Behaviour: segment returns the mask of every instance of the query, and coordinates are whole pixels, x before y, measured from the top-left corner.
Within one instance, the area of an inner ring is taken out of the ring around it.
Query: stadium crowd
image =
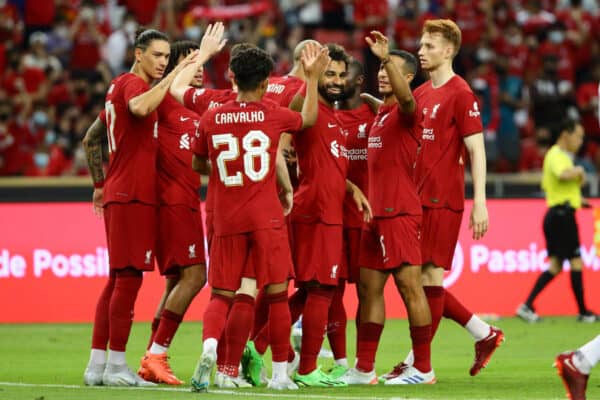
[[[168,33],[172,39],[199,40],[206,25],[215,18],[228,21],[229,46],[242,42],[255,43],[269,52],[276,62],[275,75],[283,75],[291,66],[291,50],[303,38],[313,38],[322,43],[330,41],[342,44],[352,55],[365,62],[368,78],[366,90],[376,95],[376,71],[378,66],[363,40],[365,33],[375,29],[388,33],[399,48],[416,53],[421,26],[426,19],[444,17],[455,19],[463,32],[463,45],[454,67],[467,79],[480,99],[489,167],[491,172],[536,171],[541,169],[544,153],[549,148],[555,124],[567,115],[583,122],[586,135],[579,162],[589,173],[600,169],[600,128],[597,116],[600,69],[600,13],[597,2],[584,0],[430,0],[360,0],[285,0],[247,3],[239,0],[64,0],[46,1],[0,0],[0,175],[49,176],[88,174],[81,140],[87,128],[102,108],[108,84],[113,77],[125,71],[132,61],[134,32],[139,25],[154,26]],[[223,88],[229,85],[227,76],[228,52],[223,52],[207,66],[204,86]],[[422,76],[415,79],[418,86],[423,80]]]

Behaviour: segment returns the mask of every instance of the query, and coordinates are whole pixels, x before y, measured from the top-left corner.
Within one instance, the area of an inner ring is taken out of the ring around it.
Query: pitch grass
[[[177,388],[163,386],[146,390],[139,389],[87,388],[82,386],[82,374],[87,362],[91,328],[90,324],[56,325],[0,325],[0,400],[53,400],[74,399],[89,400],[104,399],[119,400],[186,399],[197,398],[206,399],[234,397],[255,399],[304,398],[335,399],[379,398],[414,399],[566,399],[564,389],[551,365],[556,354],[567,349],[578,347],[600,333],[600,324],[583,324],[575,322],[573,317],[545,318],[541,324],[529,325],[511,318],[494,322],[506,333],[507,340],[497,351],[488,367],[475,378],[467,374],[473,358],[473,342],[468,333],[451,321],[443,321],[433,346],[432,359],[438,380],[437,385],[392,387],[382,385],[339,389],[302,389],[296,392],[275,392],[260,388],[241,390],[214,390],[207,394],[193,394],[188,392],[188,385]],[[184,323],[178,333],[170,352],[172,367],[178,376],[188,381],[200,351],[201,325],[197,323]],[[394,320],[387,323],[378,352],[377,363],[377,374],[384,373],[407,352],[409,341],[407,321]],[[135,323],[128,348],[128,363],[133,368],[137,368],[144,350],[149,330],[149,323]],[[589,379],[588,399],[600,399],[598,372]],[[354,321],[348,321],[349,360],[353,363],[354,349]],[[331,366],[331,360],[320,359],[324,368]],[[16,383],[28,384],[19,387]]]

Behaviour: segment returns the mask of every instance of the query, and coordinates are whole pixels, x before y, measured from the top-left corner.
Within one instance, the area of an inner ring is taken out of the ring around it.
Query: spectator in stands
[[[25,68],[36,68],[44,72],[50,81],[56,80],[62,72],[62,66],[59,60],[54,56],[48,54],[46,47],[48,40],[48,35],[43,32],[33,32],[29,39],[30,45],[30,51],[24,56],[23,61]]]
[[[57,15],[52,30],[47,33],[47,38],[46,49],[49,54],[58,58],[58,59],[64,67],[69,64],[70,54],[72,43],[70,35],[70,28],[68,20],[63,15]]]
[[[97,70],[98,65],[101,60],[100,49],[106,39],[105,35],[102,31],[96,20],[95,12],[88,2],[84,4],[72,25],[70,33],[73,44],[70,63],[70,67],[73,71],[73,76],[83,77],[87,79],[94,80],[98,79],[99,72]]]
[[[577,105],[581,114],[583,127],[586,134],[587,143],[585,145],[586,149],[586,153],[596,165],[596,169],[600,169],[600,123],[598,114],[599,106],[599,93],[600,73],[600,58],[592,65],[592,72],[577,89],[576,94]]]
[[[127,59],[127,52],[133,45],[136,31],[139,26],[133,14],[127,13],[124,17],[122,26],[110,34],[103,49],[103,59],[108,65],[115,76],[127,71],[130,64]]]

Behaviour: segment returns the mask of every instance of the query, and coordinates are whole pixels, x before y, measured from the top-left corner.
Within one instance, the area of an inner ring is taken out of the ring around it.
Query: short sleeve
[[[123,97],[126,105],[128,106],[130,100],[144,93],[148,90],[148,85],[140,78],[129,79],[124,85],[123,89]]]
[[[206,89],[202,88],[189,88],[184,94],[183,103],[185,107],[196,112],[201,116],[208,108],[209,100],[209,96]]]
[[[464,92],[456,96],[455,112],[454,116],[458,131],[459,134],[464,137],[474,134],[483,132],[483,128],[481,118],[481,114],[479,105],[475,96],[472,92]]]
[[[277,121],[279,122],[279,126],[278,130],[281,132],[297,132],[301,130],[303,125],[303,120],[301,114],[299,113],[283,107],[278,107],[276,110]]]
[[[208,144],[207,140],[208,140],[207,134],[204,128],[206,123],[206,119],[201,117],[200,123],[200,127],[197,134],[195,139],[192,143],[192,150],[195,155],[199,157],[208,158]]]
[[[558,152],[554,151],[550,154],[550,159],[548,160],[550,167],[550,169],[553,175],[558,178],[564,171],[571,167],[572,167],[572,163],[568,157],[564,156]]]

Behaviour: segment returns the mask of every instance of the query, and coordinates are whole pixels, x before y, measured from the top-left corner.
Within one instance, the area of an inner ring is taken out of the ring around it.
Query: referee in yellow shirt
[[[585,183],[585,173],[583,167],[573,165],[573,159],[583,143],[584,133],[582,125],[571,120],[567,120],[562,124],[556,144],[549,149],[544,158],[543,167],[542,189],[544,190],[547,204],[549,208],[544,217],[543,227],[550,264],[549,269],[539,276],[525,303],[519,306],[517,310],[517,316],[528,322],[537,322],[541,319],[535,312],[533,304],[537,296],[554,278],[561,271],[564,260],[569,260],[571,268],[570,276],[572,290],[578,305],[579,313],[577,320],[581,322],[595,322],[599,318],[585,307],[582,279],[582,271],[583,265],[580,254],[580,245],[578,228],[574,212],[582,206],[581,186]]]

